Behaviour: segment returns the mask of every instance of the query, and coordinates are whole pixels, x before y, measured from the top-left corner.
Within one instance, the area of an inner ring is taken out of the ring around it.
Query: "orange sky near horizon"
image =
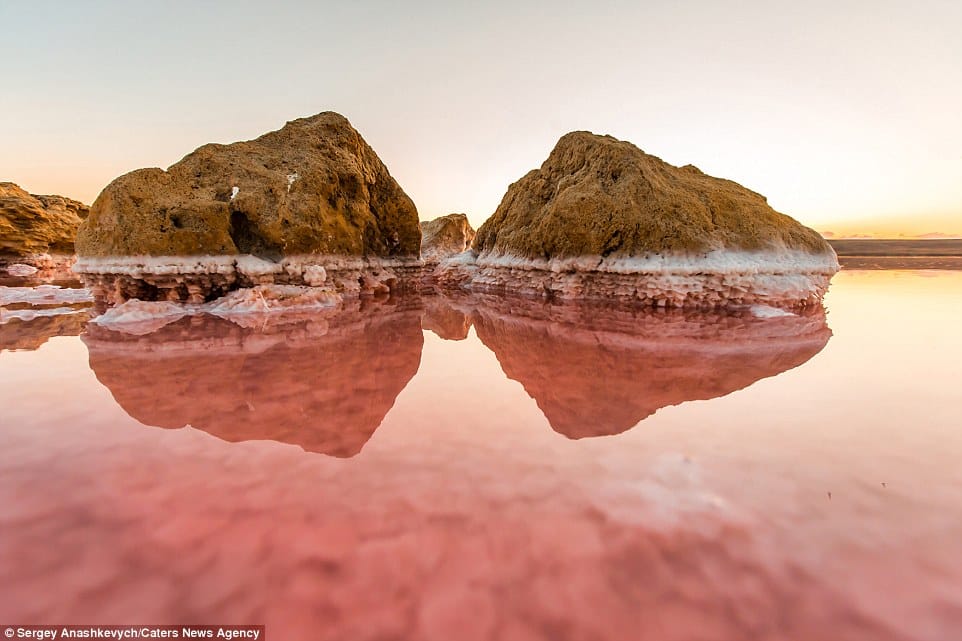
[[[915,3],[818,0],[805,4],[751,0],[732,7],[709,1],[632,3],[615,0],[573,1],[562,6],[534,1],[462,6],[424,1],[343,3],[173,2],[151,5],[105,0],[81,3],[39,0],[0,5],[0,23],[14,26],[0,43],[0,57],[13,63],[5,71],[5,100],[0,101],[0,176],[34,193],[57,193],[90,203],[112,178],[140,167],[167,167],[203,143],[248,140],[298,117],[332,109],[346,115],[381,157],[426,219],[458,210],[478,226],[495,210],[508,185],[542,163],[560,136],[575,129],[611,134],[676,165],[694,164],[710,175],[729,178],[765,195],[773,207],[824,233],[886,237],[962,234],[962,46],[956,32],[962,21],[962,3],[936,0]]]

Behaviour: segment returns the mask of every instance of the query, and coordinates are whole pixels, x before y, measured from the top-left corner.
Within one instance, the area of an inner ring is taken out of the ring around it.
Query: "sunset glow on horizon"
[[[203,143],[248,140],[297,118],[328,110],[344,114],[368,141],[418,207],[422,219],[463,211],[476,228],[495,210],[508,185],[543,162],[559,137],[572,129],[612,135],[676,165],[694,164],[708,174],[731,179],[765,195],[773,207],[828,235],[889,237],[962,236],[962,38],[962,3],[945,1],[772,3],[755,0],[731,9],[711,2],[641,4],[603,1],[556,4],[532,2],[457,6],[440,3],[208,3],[32,2],[0,5],[0,19],[8,28],[0,53],[7,62],[5,100],[0,103],[0,180],[15,182],[33,193],[57,193],[90,203],[114,177],[141,167],[167,167]]]

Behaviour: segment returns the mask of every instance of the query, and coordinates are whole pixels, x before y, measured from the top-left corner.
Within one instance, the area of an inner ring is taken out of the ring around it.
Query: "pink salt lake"
[[[0,624],[265,624],[268,639],[720,639],[960,639],[962,619],[962,271],[842,271],[826,297],[827,315],[757,318],[747,314],[630,314],[601,309],[576,310],[475,298],[368,303],[361,309],[246,327],[208,317],[186,318],[139,337],[86,324],[83,313],[0,324],[0,362]]]

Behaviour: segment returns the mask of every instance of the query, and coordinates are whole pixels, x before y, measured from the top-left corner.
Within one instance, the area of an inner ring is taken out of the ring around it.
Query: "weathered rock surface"
[[[209,315],[184,318],[141,336],[119,333],[91,324],[83,338],[89,352],[91,369],[128,414],[143,424],[171,429],[191,426],[226,441],[269,440],[296,445],[305,450],[342,458],[356,455],[375,432],[400,393],[419,368],[423,337],[420,325],[420,311],[405,304],[352,301],[351,308],[327,314],[312,312],[297,322],[246,328]]]
[[[426,263],[436,263],[446,257],[461,253],[469,249],[475,237],[476,232],[470,225],[466,215],[456,213],[443,216],[421,223],[421,258]]]
[[[773,210],[762,196],[731,181],[708,176],[693,166],[674,167],[622,140],[575,131],[562,137],[543,165],[510,186],[496,212],[481,226],[473,243],[474,258],[455,257],[442,266],[442,282],[480,290],[511,291],[524,294],[581,298],[621,298],[664,306],[718,306],[733,303],[754,303],[800,305],[817,303],[838,267],[834,252],[818,233]]]
[[[5,272],[12,267],[14,276],[33,276],[25,267],[43,271],[55,270],[59,267],[68,268],[73,259],[75,239],[78,227],[89,212],[87,206],[78,201],[55,195],[32,195],[12,182],[0,182],[0,272]]]
[[[616,434],[630,429],[661,408],[690,401],[718,398],[803,364],[823,349],[832,334],[820,307],[805,315],[790,314],[762,320],[747,312],[737,313],[680,310],[612,309],[600,314],[597,305],[541,304],[535,301],[510,302],[494,297],[477,296],[464,301],[461,308],[467,308],[479,339],[495,354],[506,376],[521,383],[556,431],[572,439]]]
[[[98,197],[77,237],[78,272],[83,274],[98,295],[112,302],[136,298],[201,301],[215,298],[235,288],[264,283],[322,285],[339,290],[366,291],[394,289],[405,276],[404,269],[417,264],[421,237],[416,208],[369,145],[342,115],[327,112],[289,122],[281,129],[247,142],[204,145],[167,169],[140,169],[115,179]]]

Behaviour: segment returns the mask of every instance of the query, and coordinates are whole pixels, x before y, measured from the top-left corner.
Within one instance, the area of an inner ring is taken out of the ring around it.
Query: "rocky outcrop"
[[[350,308],[327,314],[313,312],[295,322],[247,328],[209,315],[184,318],[141,336],[119,333],[91,324],[83,338],[89,352],[90,368],[128,414],[143,424],[172,429],[190,426],[227,441],[272,440],[298,446],[307,451],[342,457],[355,456],[375,432],[399,394],[418,370],[423,342],[419,310],[402,304],[353,301]]]
[[[773,210],[762,196],[731,181],[710,177],[691,165],[678,168],[644,152],[627,142],[582,131],[564,135],[543,165],[510,186],[495,214],[479,229],[469,256],[457,256],[442,265],[441,282],[476,290],[510,292],[539,296],[590,299],[622,299],[660,306],[718,307],[723,305],[760,303],[794,306],[815,304],[839,267],[834,252],[818,233]]]
[[[327,112],[289,122],[281,129],[247,142],[204,145],[166,170],[140,169],[115,179],[96,200],[77,237],[78,264],[75,268],[100,298],[116,303],[130,298],[203,302],[237,288],[259,284],[312,285],[349,293],[386,291],[401,288],[409,275],[417,271],[420,237],[416,208],[369,145],[342,115]]]
[[[32,195],[12,182],[0,182],[0,274],[6,273],[19,277],[33,276],[38,272],[49,272],[68,268],[73,261],[74,243],[78,227],[89,212],[87,206],[75,200],[55,195]]]
[[[772,318],[758,318],[748,311],[737,313],[706,311],[600,308],[596,305],[542,304],[535,301],[513,301],[476,295],[462,302],[461,308],[473,309],[469,315],[480,340],[495,354],[506,376],[521,383],[537,404],[554,430],[572,439],[618,434],[631,428],[661,408],[690,401],[718,398],[803,364],[823,349],[832,334],[820,306],[803,315],[787,314]]]
[[[423,261],[428,264],[437,263],[442,259],[465,251],[469,249],[475,237],[476,232],[470,225],[465,214],[459,214],[455,213],[439,217],[435,219],[421,223],[421,256]]]

